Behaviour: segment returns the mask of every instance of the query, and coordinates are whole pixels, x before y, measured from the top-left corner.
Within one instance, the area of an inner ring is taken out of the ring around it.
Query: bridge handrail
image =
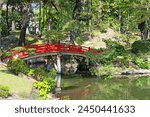
[[[89,47],[75,45],[59,44],[52,44],[48,43],[50,44],[40,44],[28,45],[24,46],[25,50],[26,51],[12,50],[10,51],[12,52],[14,56],[12,57],[21,58],[28,57],[29,55],[28,51],[30,50],[28,49],[34,48],[35,55],[36,54],[46,53],[55,52],[59,52],[74,53],[85,54],[85,52],[101,53],[103,51],[96,50],[98,51],[93,51],[95,50]]]

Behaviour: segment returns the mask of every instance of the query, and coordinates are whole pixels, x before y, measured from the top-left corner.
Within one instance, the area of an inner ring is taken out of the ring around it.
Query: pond
[[[91,77],[87,76],[87,77],[76,74],[72,75],[70,74],[68,75],[62,75],[61,78],[61,93],[58,97],[63,100],[69,99],[70,100],[150,100],[150,76],[137,77],[133,76],[117,78],[114,78],[106,80],[94,77]],[[32,64],[31,68],[32,67],[40,67],[42,68],[46,65],[42,63],[40,64]]]
[[[63,100],[67,99],[72,100],[149,100],[150,98],[150,77],[142,77],[118,78],[114,78],[107,80],[102,79],[98,78],[86,78],[76,75],[74,76],[62,76],[62,84],[61,99]]]

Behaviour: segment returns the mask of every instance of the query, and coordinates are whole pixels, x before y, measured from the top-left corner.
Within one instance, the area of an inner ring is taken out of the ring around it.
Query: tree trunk
[[[6,5],[6,22],[8,31],[7,29],[7,35],[9,35],[9,24],[8,17],[9,7],[8,9],[9,5],[9,0],[8,3]]]
[[[49,7],[49,11],[48,22],[47,21],[48,25],[48,30],[52,30],[52,17],[51,19],[52,13],[52,0],[50,0],[50,1],[49,5],[50,3]]]
[[[128,11],[127,17],[126,28],[125,34],[127,34],[129,30],[129,25],[130,15]]]
[[[70,32],[70,43],[73,45],[75,45],[75,32],[76,31],[72,30]]]
[[[82,0],[76,0],[74,9],[73,10],[73,16],[72,14],[73,19],[75,19],[79,18],[80,14],[81,13],[84,1]]]
[[[15,22],[13,17],[12,22],[12,29],[10,30],[14,31],[15,29]],[[12,7],[12,15],[14,15],[14,7]]]
[[[92,15],[92,0],[88,0],[88,14],[89,16]],[[93,39],[92,38],[92,32],[91,34],[92,30],[92,19],[89,19],[89,32],[90,36],[89,34],[89,40]]]
[[[24,46],[25,44],[25,43],[26,29],[28,25],[28,4],[26,3],[24,3],[22,11],[22,26],[20,34],[19,43],[20,46]]]
[[[42,5],[41,0],[39,0],[40,7],[39,5],[40,9],[39,7],[39,33],[40,31],[39,37],[43,36],[40,34],[42,34],[41,31],[41,22],[42,18],[41,14],[42,10]]]
[[[2,18],[1,14],[2,6],[3,4],[1,0],[0,3],[0,25],[1,23],[1,16]],[[1,49],[1,28],[3,27],[0,27],[0,51]]]
[[[46,9],[44,5],[42,6],[43,8],[43,14],[42,12],[43,17],[42,15],[43,20],[41,28],[41,35],[43,35],[43,33],[45,26],[45,19],[44,18],[46,14]]]
[[[144,21],[139,24],[138,25],[138,29],[140,30],[141,34],[141,40],[145,40],[149,37],[148,36],[147,23],[146,22],[148,21]]]
[[[102,15],[102,6],[103,8],[102,4],[102,0],[99,0],[98,13],[98,23],[99,25],[101,18],[100,20],[100,16]]]

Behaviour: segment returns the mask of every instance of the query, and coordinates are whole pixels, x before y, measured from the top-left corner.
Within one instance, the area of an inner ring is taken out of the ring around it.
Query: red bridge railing
[[[13,54],[13,56],[8,57],[9,59],[16,58],[23,58],[28,57],[30,56],[28,51],[31,49],[33,49],[33,50],[36,56],[38,54],[51,53],[55,52],[58,53],[56,52],[69,53],[74,53],[81,54],[85,55],[86,52],[90,52],[100,54],[103,52],[100,50],[96,50],[89,47],[80,46],[74,45],[58,44],[36,44],[34,45],[30,45],[24,46],[22,47],[26,49],[23,51],[15,50],[11,50],[11,51]]]

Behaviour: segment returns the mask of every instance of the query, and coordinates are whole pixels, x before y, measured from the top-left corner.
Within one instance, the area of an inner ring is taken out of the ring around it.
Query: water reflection
[[[60,94],[61,96],[61,74],[57,74],[55,78],[56,83],[55,92],[55,96],[60,99],[61,98]]]
[[[79,99],[98,100],[149,100],[150,98],[150,77],[146,76],[148,77],[126,78],[114,78],[110,80],[105,80],[94,78],[83,78],[79,76],[70,76],[69,74],[69,78],[66,78],[66,76],[61,76],[61,74],[57,74],[56,78],[55,79],[57,82],[55,91],[56,97],[63,99]],[[43,68],[45,67],[45,63],[40,63],[42,64],[31,64],[30,67],[34,67],[35,68],[39,67]]]
[[[88,78],[74,79],[75,78],[68,79],[64,79],[63,83],[64,82],[66,89],[62,91],[62,98],[63,100],[63,96],[69,96],[69,99],[76,99],[101,100],[133,100],[137,99],[141,100],[150,99],[150,77],[140,77],[140,78],[133,80],[126,78],[120,78],[122,79],[115,78],[111,80],[104,80],[92,78]],[[67,88],[69,85],[76,86],[76,88],[72,89]]]

